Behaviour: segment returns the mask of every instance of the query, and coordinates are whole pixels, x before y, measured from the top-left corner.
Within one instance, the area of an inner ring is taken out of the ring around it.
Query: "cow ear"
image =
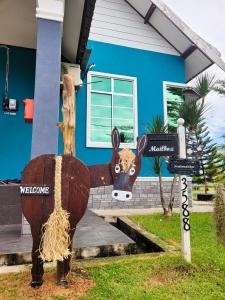
[[[137,145],[137,152],[138,156],[142,154],[145,149],[145,148],[147,144],[147,137],[146,135],[142,135],[138,140]]]
[[[112,132],[112,145],[115,150],[119,150],[118,149],[120,145],[120,135],[118,129],[115,127]]]

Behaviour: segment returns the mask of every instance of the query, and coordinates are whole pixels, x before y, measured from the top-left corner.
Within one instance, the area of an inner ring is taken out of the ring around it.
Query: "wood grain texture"
[[[21,195],[22,209],[24,215],[31,226],[37,223],[45,223],[52,212],[54,208],[54,187],[55,155],[43,155],[31,160],[24,170],[21,184],[40,185],[48,185],[53,187],[53,193],[47,196],[33,195]],[[62,172],[62,207],[70,213],[70,220],[72,223],[73,228],[83,215],[87,206],[90,187],[90,175],[87,167],[79,160],[69,155],[63,155]]]
[[[74,83],[72,77],[69,75],[64,75],[63,78],[63,104],[62,108],[63,122],[59,122],[58,125],[62,132],[63,141],[64,149],[64,154],[69,154],[75,156],[75,129],[76,125],[75,114],[76,109],[75,104],[75,92]]]
[[[36,287],[42,285],[42,277],[44,272],[43,267],[43,262],[40,258],[40,253],[39,249],[42,233],[42,226],[48,219],[51,213],[53,212],[55,203],[54,187],[55,181],[55,155],[42,155],[30,161],[24,170],[21,183],[23,185],[47,185],[53,187],[53,192],[49,195],[21,195],[22,209],[23,213],[30,225],[33,239],[32,258],[32,281],[31,286]],[[90,189],[90,174],[88,168],[79,160],[70,155],[62,155],[61,182],[61,198],[62,208],[68,212],[69,212],[70,232],[70,240],[72,241],[76,226],[84,214],[87,207]],[[61,279],[65,280],[70,268],[70,261],[71,257],[58,264],[57,271],[57,280],[59,283]],[[72,248],[72,242],[69,247]]]

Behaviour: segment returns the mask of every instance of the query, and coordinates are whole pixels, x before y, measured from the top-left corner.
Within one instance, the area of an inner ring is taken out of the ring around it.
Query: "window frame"
[[[87,81],[89,84],[87,84],[87,108],[86,129],[86,147],[103,148],[112,148],[112,146],[111,142],[94,142],[90,140],[91,128],[90,130],[91,112],[91,92],[95,92],[98,93],[112,95],[113,97],[114,93],[115,92],[111,92],[93,91],[91,89],[91,83],[90,85],[91,80],[92,76],[102,77],[111,79],[112,88],[113,86],[114,79],[124,80],[128,80],[133,82],[133,100],[134,122],[134,139],[133,143],[121,143],[120,146],[122,148],[126,148],[135,149],[136,147],[136,139],[138,135],[138,120],[137,115],[138,117],[137,96],[137,79],[136,77],[126,76],[108,73],[90,71],[87,75]],[[114,94],[123,96],[129,96],[126,94],[118,93]]]
[[[167,86],[178,87],[184,88],[188,86],[187,84],[183,83],[175,82],[163,81],[163,103],[164,109],[163,107],[164,111],[164,124],[166,125],[168,120],[167,103],[166,92],[166,88]]]

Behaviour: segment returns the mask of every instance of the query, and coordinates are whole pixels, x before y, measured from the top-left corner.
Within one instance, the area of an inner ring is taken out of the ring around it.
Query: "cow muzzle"
[[[132,199],[132,192],[119,190],[113,190],[112,192],[112,196],[115,200],[122,201],[128,201]]]

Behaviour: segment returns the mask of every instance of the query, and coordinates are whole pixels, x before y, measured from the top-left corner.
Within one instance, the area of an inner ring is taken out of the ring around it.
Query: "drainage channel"
[[[126,217],[102,217],[104,220],[112,225],[122,232],[130,238],[135,242],[135,246],[131,247],[132,252],[128,253],[126,253],[127,255],[134,254],[150,253],[157,252],[164,252],[168,250],[167,244],[154,235],[149,233],[142,229],[136,224],[130,220]]]
[[[98,217],[95,213],[88,211],[84,219],[79,225],[76,232],[73,247],[73,259],[85,259],[103,257],[107,257],[147,253],[160,253],[174,249],[156,236],[144,230],[126,217],[114,217],[109,219],[108,217]],[[2,235],[0,235],[0,266],[5,265],[13,265],[31,263],[31,258],[32,238],[29,236],[21,236],[17,234],[15,236],[13,229],[9,232],[2,229]]]

